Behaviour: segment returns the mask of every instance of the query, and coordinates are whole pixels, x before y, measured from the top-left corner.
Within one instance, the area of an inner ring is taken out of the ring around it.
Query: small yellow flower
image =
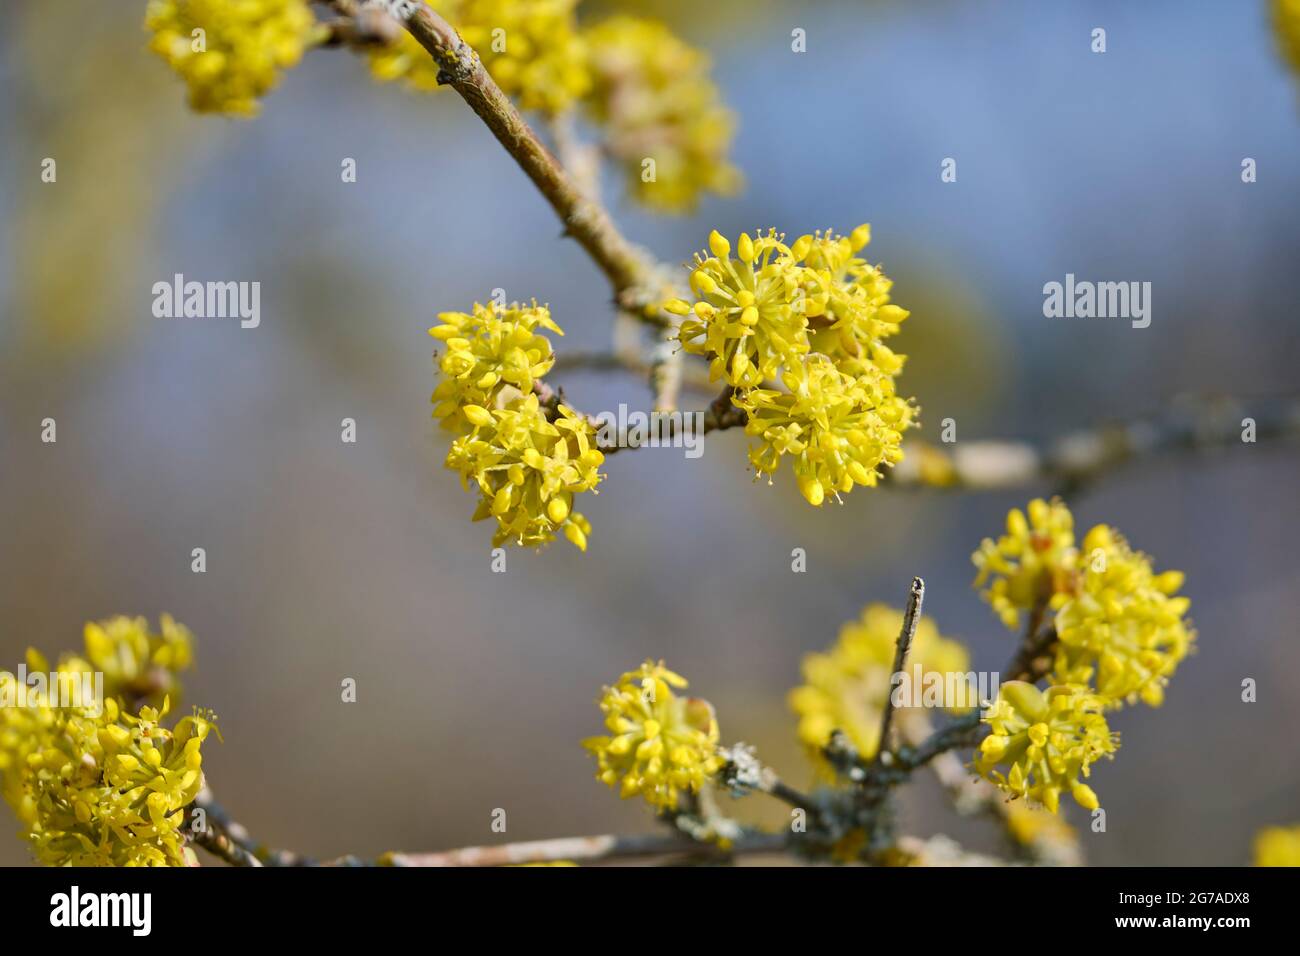
[[[1005,825],[1008,833],[1016,843],[1029,848],[1044,844],[1074,842],[1077,838],[1076,831],[1059,816],[1024,802],[1010,802],[1005,809]]]
[[[992,729],[976,753],[975,766],[978,772],[1014,797],[1027,797],[1056,813],[1061,792],[1068,790],[1079,804],[1089,810],[1099,807],[1097,795],[1079,777],[1089,777],[1092,762],[1103,756],[1110,757],[1117,748],[1117,736],[1111,733],[1102,711],[1106,702],[1085,688],[1073,685],[1057,685],[1044,692],[1024,681],[1007,681],[1000,687],[998,697],[983,719]],[[1004,766],[1009,768],[1005,774],[996,768]]]
[[[836,644],[826,652],[806,655],[801,666],[805,683],[789,692],[788,704],[798,718],[797,735],[819,770],[832,777],[834,772],[821,754],[835,729],[845,733],[861,755],[869,759],[877,753],[883,708],[891,691],[891,673],[903,617],[903,611],[878,603],[865,606],[859,619],[843,625]],[[907,665],[920,664],[923,674],[964,674],[969,668],[969,656],[962,643],[942,636],[929,618],[919,620]]]
[[[151,0],[146,8],[145,27],[152,35],[149,48],[162,57],[187,83],[191,109],[250,117],[259,111],[259,99],[278,83],[280,71],[297,65],[305,50],[324,36],[305,0]]]
[[[617,15],[584,32],[593,82],[592,94],[584,100],[589,115],[604,129],[606,150],[622,164],[628,189],[634,198],[656,211],[675,213],[693,210],[702,192],[733,194],[741,183],[740,172],[726,159],[734,134],[735,118],[721,103],[719,92],[709,77],[709,57],[677,38],[666,25],[656,21]],[[648,177],[647,159],[654,162],[654,177]]]
[[[444,378],[433,394],[434,414],[448,430],[466,432],[470,426],[465,410],[465,406],[492,407],[502,387],[508,385],[525,394],[532,392],[535,381],[550,371],[554,363],[551,341],[537,331],[544,328],[562,336],[562,330],[552,319],[548,308],[534,302],[528,307],[516,303],[506,306],[473,304],[472,313],[454,312],[439,313],[441,324],[428,330],[433,337],[444,342],[447,350],[439,364]]]
[[[662,665],[647,661],[636,670],[624,673],[613,687],[606,687],[600,704],[610,736],[593,737],[583,741],[583,746],[595,755],[598,762],[597,779],[611,787],[618,786],[623,799],[639,795],[658,810],[675,810],[680,794],[698,792],[708,778],[716,774],[724,762],[718,753],[719,729],[711,705],[701,699],[678,697],[672,690],[686,688],[686,680]]]
[[[1269,827],[1258,831],[1254,841],[1254,849],[1255,865],[1262,867],[1300,867],[1300,825],[1290,827]]]
[[[578,863],[568,860],[556,860],[554,861],[542,861],[517,864],[513,864],[513,866],[522,867],[577,867]]]
[[[892,378],[870,369],[855,377],[839,370],[826,356],[817,354],[788,366],[783,378],[784,391],[756,388],[743,392],[732,401],[749,415],[745,434],[760,441],[749,450],[750,461],[758,474],[774,474],[783,458],[789,456],[800,491],[811,505],[820,506],[828,497],[851,491],[855,484],[874,487],[880,479],[879,468],[900,462],[902,433],[912,422],[916,409],[896,394]]]
[[[594,490],[602,477],[598,470],[605,457],[595,446],[595,429],[586,418],[559,404],[554,421],[549,420],[535,393],[511,400],[499,409],[468,405],[464,410],[471,429],[453,443],[446,460],[447,468],[459,472],[466,489],[473,480],[482,495],[473,520],[496,519],[495,546],[508,542],[531,548],[549,543],[560,530],[578,549],[585,550],[591,527],[585,517],[571,510],[575,493]]]
[[[1076,591],[1061,604],[1055,621],[1059,642],[1052,680],[1061,683],[1091,683],[1113,705],[1138,698],[1152,706],[1160,706],[1169,677],[1193,647],[1195,633],[1185,619],[1191,601],[1177,594],[1185,576],[1176,570],[1156,574],[1147,555],[1132,550],[1122,536],[1104,524],[1093,528],[1083,540]]]
[[[477,53],[490,74],[504,92],[517,98],[522,108],[558,114],[589,90],[591,83],[586,57],[586,45],[577,30],[574,10],[578,0],[424,0],[444,17]],[[380,81],[401,80],[415,90],[437,91],[440,66],[410,33],[403,32],[394,44],[374,50],[370,57],[371,74]]]
[[[1074,587],[1078,556],[1075,545],[1073,515],[1058,498],[1048,502],[1037,498],[1029,503],[1026,513],[1014,508],[1008,514],[1005,534],[996,541],[986,538],[971,559],[979,570],[973,586],[985,588],[982,593],[1007,628],[1015,630],[1019,627],[1021,612],[1039,605],[1048,606],[1054,598],[1068,594]]]
[[[668,309],[686,317],[680,326],[679,338],[687,352],[709,356],[711,379],[722,379],[739,388],[755,387],[776,376],[781,366],[809,352],[806,315],[799,307],[799,269],[780,236],[773,229],[753,239],[743,232],[734,247],[715,230],[709,237],[710,255],[697,253],[690,281],[696,303],[670,302]]]
[[[882,271],[856,255],[870,242],[870,226],[864,223],[846,237],[827,231],[804,236],[794,242],[791,253],[803,266],[799,275],[805,313],[808,317],[811,350],[831,356],[843,370],[857,375],[865,368],[875,368],[892,378],[902,371],[905,359],[884,344],[884,340],[896,334],[901,323],[910,316],[908,311],[891,302],[890,293],[893,283]]]
[[[179,692],[178,673],[191,667],[193,659],[193,637],[188,629],[165,614],[161,618],[161,633],[150,633],[147,620],[142,617],[133,618],[119,616],[100,622],[87,622],[84,631],[85,658],[68,658],[61,662],[61,667],[76,670],[100,672],[104,675],[104,694],[109,697],[124,697],[158,704],[166,694],[178,700]]]

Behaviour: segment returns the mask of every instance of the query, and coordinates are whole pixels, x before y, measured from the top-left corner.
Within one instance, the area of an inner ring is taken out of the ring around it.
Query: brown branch
[[[556,355],[552,371],[578,370],[608,372],[625,371],[645,376],[653,382],[656,364],[661,361],[661,355],[644,356],[633,350],[616,349],[612,351],[566,351]],[[710,379],[707,368],[700,364],[682,360],[676,372],[680,380],[680,387],[694,391],[712,393],[717,391],[716,381]],[[682,353],[678,352],[676,357],[682,358]]]
[[[565,233],[578,241],[608,278],[620,305],[642,314],[648,293],[641,288],[654,272],[649,258],[622,235],[603,206],[585,193],[548,150],[511,101],[491,77],[479,57],[448,22],[423,2],[406,3],[402,25],[428,51],[440,68],[439,81],[456,90],[533,182],[564,224]],[[335,0],[335,9],[354,18],[371,8],[356,0]],[[667,324],[663,318],[645,318],[648,323]]]
[[[1051,668],[1052,662],[1050,652],[1058,639],[1054,625],[1049,625],[1036,632],[1029,631],[1016,654],[1007,666],[1005,680],[1014,680],[1036,682],[1046,675]]]
[[[244,826],[233,819],[224,807],[215,798],[210,788],[205,786],[196,797],[188,812],[191,821],[195,809],[203,811],[206,827],[204,831],[189,830],[196,844],[235,865],[284,867],[313,865],[312,861],[290,851],[268,847],[255,841]]]
[[[676,413],[675,417],[666,419],[668,426],[664,435],[661,431],[658,435],[661,444],[671,442],[686,426],[687,421],[694,421],[694,415],[702,414],[702,433],[706,434],[744,425],[747,421],[746,413],[731,402],[735,390],[729,385],[724,387],[718,397],[702,412],[686,412]],[[601,443],[598,447],[607,455],[644,446],[627,444],[623,435],[616,437],[613,443]]]
[[[189,838],[194,843],[232,866],[241,867],[260,868],[264,865],[257,857],[222,833],[214,829],[192,833]]]
[[[1179,396],[1160,414],[1078,430],[1044,447],[1026,441],[1004,440],[961,441],[944,446],[916,439],[904,442],[904,459],[886,474],[887,483],[900,486],[926,486],[960,490],[1002,490],[1044,484],[1067,497],[1128,463],[1176,454],[1223,452],[1249,443],[1243,441],[1243,419],[1253,419],[1255,444],[1300,439],[1300,398],[1289,396],[1263,398],[1250,401],[1208,396]]]

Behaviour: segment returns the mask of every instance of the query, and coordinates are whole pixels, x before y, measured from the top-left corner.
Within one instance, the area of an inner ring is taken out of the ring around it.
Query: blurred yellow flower
[[[1260,830],[1256,835],[1254,842],[1254,860],[1257,867],[1300,867],[1300,825],[1289,827],[1270,827]]]
[[[324,36],[305,0],[149,0],[143,25],[152,35],[149,46],[185,80],[189,90],[189,104],[193,110],[251,117],[259,112],[259,99],[278,83],[280,71],[296,66],[306,49]]]
[[[1282,54],[1291,68],[1300,72],[1300,0],[1272,0],[1273,25]]]
[[[1031,848],[1043,844],[1073,842],[1077,839],[1076,831],[1059,816],[1021,801],[1007,803],[1005,811],[1005,825],[1008,833],[1016,843]]]
[[[877,753],[883,707],[890,694],[893,663],[904,612],[876,602],[865,607],[859,619],[843,625],[836,643],[827,651],[805,655],[802,665],[804,683],[790,692],[787,703],[798,718],[797,734],[817,768],[830,777],[834,772],[821,754],[835,729],[844,732],[863,757],[870,759]],[[934,622],[924,617],[918,623],[907,666],[919,664],[924,674],[963,674],[969,670],[969,656],[961,642],[941,636]]]
[[[101,622],[87,622],[84,631],[85,659],[71,657],[61,661],[60,668],[103,672],[105,695],[160,704],[164,695],[179,699],[178,673],[190,668],[193,661],[193,636],[187,628],[173,620],[169,614],[162,614],[159,633],[150,633],[146,618],[118,616]]]
[[[676,213],[694,209],[702,192],[733,194],[741,183],[739,171],[726,159],[734,136],[735,118],[722,104],[719,92],[709,77],[710,64],[707,55],[677,38],[667,26],[657,21],[618,15],[584,31],[594,88],[584,102],[589,115],[604,129],[606,150],[622,164],[629,192],[636,200],[657,211]]]
[[[517,98],[522,108],[555,114],[564,110],[591,88],[584,42],[578,31],[574,11],[578,0],[424,0],[444,17],[477,53],[490,74],[504,92]],[[438,90],[439,65],[411,34],[404,32],[393,45],[377,48],[369,54],[372,74],[381,81],[401,80],[416,90]]]

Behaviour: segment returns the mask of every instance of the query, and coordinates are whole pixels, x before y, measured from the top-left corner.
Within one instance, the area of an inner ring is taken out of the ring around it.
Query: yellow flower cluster
[[[984,718],[993,730],[982,742],[976,756],[976,769],[1003,789],[1018,797],[1028,797],[1056,813],[1061,792],[1068,790],[1079,804],[1090,810],[1099,807],[1097,796],[1079,777],[1088,777],[1093,761],[1112,754],[1118,746],[1102,714],[1104,700],[1078,685],[1056,685],[1044,691],[1024,681],[1007,681],[1000,687],[998,697]],[[1004,774],[995,768],[1009,764],[1009,772]]]
[[[1073,515],[1058,498],[1048,502],[1035,498],[1027,507],[1028,516],[1017,507],[1008,513],[1005,535],[995,541],[986,537],[972,559],[978,570],[974,587],[985,587],[983,594],[1007,628],[1014,630],[1019,627],[1021,611],[1048,605],[1073,591],[1078,555],[1075,545]]]
[[[1290,827],[1268,827],[1258,832],[1254,841],[1254,849],[1255,865],[1262,867],[1300,867],[1300,825]]]
[[[150,0],[146,10],[144,28],[152,34],[149,46],[185,80],[189,91],[189,104],[194,111],[253,116],[259,111],[259,99],[277,85],[280,71],[297,65],[305,50],[324,36],[305,0]]]
[[[913,408],[893,395],[892,380],[878,374],[849,375],[839,370],[829,359],[817,354],[787,370],[781,379],[786,390],[754,388],[741,393],[732,401],[747,413],[746,434],[760,441],[749,449],[750,462],[758,473],[775,473],[783,456],[791,456],[798,486],[809,504],[820,507],[827,493],[849,492],[855,484],[873,487],[879,482],[877,467],[883,462],[894,463],[901,459],[901,433],[911,421]]]
[[[803,236],[790,245],[773,229],[754,238],[742,233],[732,255],[732,243],[715,231],[709,236],[710,255],[697,254],[690,278],[695,303],[674,299],[664,309],[683,318],[678,335],[685,351],[709,358],[711,379],[721,379],[737,390],[733,402],[748,414],[747,434],[759,441],[749,454],[757,473],[772,474],[789,455],[800,490],[811,504],[819,507],[827,496],[878,483],[878,469],[901,461],[901,435],[914,421],[917,408],[896,393],[895,380],[905,360],[883,343],[910,314],[889,301],[890,280],[856,254],[869,243],[870,229],[864,224],[845,237],[826,232]]]
[[[535,330],[541,327],[562,334],[545,306],[474,305],[472,313],[441,313],[442,324],[430,329],[430,334],[446,343],[447,352],[439,362],[444,378],[433,394],[434,416],[458,436],[447,453],[446,466],[461,475],[462,485],[468,489],[472,480],[482,494],[473,520],[496,519],[495,546],[507,542],[533,548],[551,542],[559,531],[584,552],[592,526],[583,515],[572,511],[574,494],[594,490],[603,476],[598,472],[605,456],[596,446],[596,430],[589,420],[556,400],[543,405],[533,388],[554,363],[550,342]]]
[[[718,754],[719,730],[712,706],[702,699],[678,697],[672,690],[686,688],[687,681],[658,662],[646,661],[636,670],[624,673],[613,687],[606,687],[600,706],[611,735],[584,739],[583,745],[598,761],[597,779],[611,787],[619,786],[621,798],[640,795],[658,810],[675,810],[680,794],[698,792],[708,778],[717,773],[724,761]]]
[[[435,414],[449,431],[465,431],[467,424],[463,409],[466,405],[491,406],[497,393],[503,385],[513,386],[520,394],[532,393],[535,381],[550,371],[555,361],[550,340],[536,331],[541,328],[562,336],[563,332],[551,318],[548,308],[533,303],[530,307],[514,304],[503,306],[474,304],[472,313],[443,312],[438,317],[442,324],[430,329],[430,334],[445,343],[447,351],[439,362],[444,378],[434,392]]]
[[[1140,700],[1159,707],[1169,678],[1192,647],[1195,634],[1186,618],[1190,601],[1176,594],[1184,582],[1181,571],[1155,572],[1148,556],[1132,550],[1120,534],[1104,524],[1096,526],[1076,545],[1073,516],[1061,501],[1030,501],[1026,513],[1014,508],[1008,515],[1006,533],[996,541],[986,538],[972,558],[979,571],[974,583],[1009,629],[1018,627],[1022,611],[1030,611],[1054,627],[1055,639],[1047,700],[1057,721],[1075,721],[1074,737],[1111,739],[1102,711]],[[1011,732],[1000,729],[1013,713],[1026,714],[1039,707],[1039,700],[1017,681],[1005,684],[993,711],[984,718],[996,729],[981,749],[976,768],[1015,795],[1030,795],[1054,809],[1057,793],[1081,771],[1086,775],[1088,760],[1077,766],[1064,758],[1053,761],[1051,746],[1039,754],[1031,747],[1012,747],[1000,739]],[[1087,788],[1074,794],[1083,805],[1095,808],[1095,795]],[[995,764],[1010,764],[1008,776],[990,773]],[[1079,753],[1093,752],[1090,743]]]
[[[189,630],[167,614],[162,614],[159,633],[150,633],[147,618],[118,616],[102,622],[88,622],[84,629],[85,659],[68,658],[63,664],[73,669],[104,674],[104,692],[107,697],[145,700],[157,704],[169,693],[175,701],[180,694],[175,675],[190,668],[193,662],[193,637]]]
[[[487,70],[505,93],[517,97],[522,108],[558,114],[587,92],[591,84],[586,62],[585,44],[578,31],[574,11],[578,0],[424,0],[444,17],[478,54]],[[427,51],[405,31],[394,44],[374,50],[370,56],[371,74],[383,81],[400,80],[419,90],[437,90],[439,67]]]
[[[1077,835],[1073,828],[1060,817],[1024,802],[1012,802],[1005,805],[1005,830],[1015,843],[1040,855],[1046,855],[1053,847],[1073,845],[1077,840]]]
[[[1190,600],[1177,594],[1185,577],[1178,570],[1156,574],[1147,555],[1132,550],[1120,533],[1102,524],[1090,529],[1080,547],[1076,546],[1073,517],[1063,502],[1037,499],[1028,504],[1028,517],[1017,508],[1008,513],[1007,533],[996,542],[986,538],[972,559],[978,570],[975,582],[1008,628],[1017,628],[1022,610],[1055,611],[1054,623],[1058,640],[1052,680],[1057,683],[1091,684],[1111,707],[1140,698],[1154,707],[1162,703],[1164,685],[1193,645],[1194,632],[1186,620]]]
[[[118,618],[86,626],[84,655],[65,655],[54,670],[57,678],[46,687],[17,686],[14,675],[0,673],[0,697],[20,702],[0,709],[0,790],[17,815],[39,862],[54,866],[182,866],[195,864],[183,831],[186,809],[203,786],[201,746],[214,724],[199,714],[181,719],[171,730],[160,725],[171,704],[166,692],[176,687],[176,673],[192,661],[192,640],[188,631],[164,616],[162,634],[150,635],[143,619]],[[103,673],[103,699],[65,700],[66,682]],[[27,665],[31,673],[49,674],[49,664],[36,651],[29,651]]]
[[[660,21],[618,15],[584,31],[593,86],[585,103],[588,113],[604,129],[606,150],[621,163],[630,195],[656,211],[673,213],[693,210],[703,192],[730,194],[740,187],[740,173],[727,159],[736,123],[709,76],[710,63],[707,55],[679,39]],[[653,177],[649,172],[647,160],[653,160]]]
[[[1167,681],[1192,647],[1195,633],[1184,620],[1191,601],[1177,594],[1185,577],[1179,570],[1155,574],[1148,556],[1132,550],[1122,536],[1104,524],[1093,528],[1084,539],[1077,588],[1060,606],[1055,620],[1059,641],[1053,679],[1074,683],[1094,682],[1097,691],[1112,706],[1139,698],[1151,706],[1161,705]]]
[[[1300,71],[1300,0],[1273,0],[1273,24],[1282,53],[1287,62],[1293,69]]]
[[[802,664],[804,684],[792,690],[787,701],[798,718],[797,734],[820,771],[833,775],[822,753],[835,729],[844,732],[863,757],[872,758],[877,753],[882,712],[891,690],[891,676],[897,641],[903,622],[903,611],[878,603],[866,606],[858,620],[844,624],[835,645],[828,652],[806,654]],[[969,656],[962,643],[942,636],[929,618],[920,619],[910,653],[910,661],[921,666],[923,674],[964,674],[969,668]]]

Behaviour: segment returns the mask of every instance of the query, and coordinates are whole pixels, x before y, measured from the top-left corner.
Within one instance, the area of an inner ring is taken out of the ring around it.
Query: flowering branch
[[[917,439],[904,439],[902,461],[883,474],[882,486],[909,487],[923,486],[956,491],[996,491],[1046,484],[1074,494],[1133,462],[1181,454],[1211,454],[1241,443],[1244,419],[1254,421],[1253,439],[1257,444],[1300,440],[1300,398],[1277,398],[1254,403],[1221,397],[1198,395],[1177,397],[1162,414],[1077,430],[1045,446],[1028,441],[997,439],[962,441],[949,448]],[[654,360],[630,351],[562,353],[556,359],[554,369],[649,374]],[[683,363],[682,384],[696,391],[714,387],[705,369],[696,363]],[[719,430],[746,423],[743,417],[715,427]]]

